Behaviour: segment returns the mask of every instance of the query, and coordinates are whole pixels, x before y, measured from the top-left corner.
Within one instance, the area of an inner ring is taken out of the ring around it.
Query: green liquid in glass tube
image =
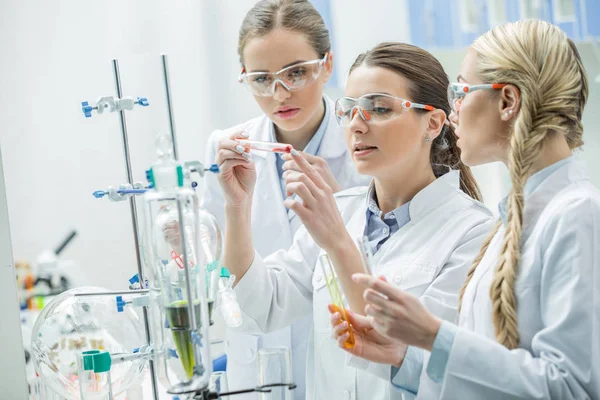
[[[189,316],[187,300],[177,300],[166,307],[166,314],[173,337],[179,358],[185,371],[187,378],[190,379],[193,374],[193,369],[195,362],[191,332],[191,320]],[[201,322],[200,305],[199,301],[195,301],[193,305],[196,320],[199,327],[201,326]],[[212,312],[213,302],[208,302],[209,316]]]

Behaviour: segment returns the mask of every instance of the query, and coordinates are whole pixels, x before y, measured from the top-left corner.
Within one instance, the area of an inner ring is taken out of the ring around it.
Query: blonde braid
[[[562,134],[571,148],[580,147],[582,131],[581,117],[588,95],[587,78],[575,46],[557,27],[543,21],[529,20],[499,26],[477,39],[473,46],[478,55],[478,74],[486,82],[510,83],[518,88],[521,96],[520,104],[515,105],[516,116],[510,137],[508,155],[508,164],[512,185],[508,200],[508,209],[506,227],[497,265],[490,289],[490,297],[492,304],[492,316],[497,341],[511,350],[519,346],[519,337],[515,289],[521,250],[521,235],[523,226],[524,190],[526,181],[533,172],[533,167],[543,148],[547,138],[554,135]],[[488,238],[476,260],[477,265],[492,238]],[[471,278],[476,267],[475,262],[466,280]],[[461,300],[464,293],[464,286],[461,292]]]
[[[513,135],[511,137],[508,163],[512,186],[510,194],[505,233],[496,270],[490,289],[490,296],[492,303],[492,316],[494,324],[496,337],[499,343],[510,349],[518,348],[519,336],[517,318],[517,303],[514,288],[517,276],[520,256],[520,242],[523,223],[523,211],[524,205],[523,190],[527,179],[531,174],[531,169],[542,149],[544,142],[546,129],[542,126],[532,127],[534,116],[529,110],[537,108],[540,112],[542,107],[534,107],[528,104],[530,101],[524,93],[521,103],[521,110],[516,119]]]

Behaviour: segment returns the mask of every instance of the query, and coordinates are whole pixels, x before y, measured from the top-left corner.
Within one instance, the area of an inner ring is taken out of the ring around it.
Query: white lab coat
[[[503,227],[493,240],[466,290],[459,320],[459,328],[449,357],[440,399],[451,399],[600,399],[600,193],[590,182],[584,167],[574,160],[557,169],[529,194],[525,193],[524,226],[521,241],[523,245],[516,286],[518,327],[520,335],[520,348],[510,351],[496,342],[491,317],[491,303],[489,291],[504,232]]]
[[[312,318],[308,315],[291,326],[283,326],[277,331],[265,335],[249,334],[233,329],[226,329],[226,349],[228,357],[227,370],[230,390],[254,387],[258,384],[258,367],[256,363],[257,350],[262,347],[286,346],[292,348],[294,379],[298,387],[295,391],[295,400],[304,399],[305,381],[306,349]],[[280,249],[288,249],[292,244],[294,234],[302,224],[300,218],[291,211],[287,211],[283,205],[283,199],[274,153],[252,152],[252,157],[256,165],[257,180],[253,198],[252,215],[252,228],[254,245],[259,254],[266,256]],[[325,98],[329,103],[330,114],[328,124],[317,154],[327,162],[334,177],[343,189],[351,187],[364,185],[370,181],[370,177],[358,174],[344,141],[343,131],[335,119],[333,102],[329,99]],[[216,131],[210,137],[205,161],[210,163],[214,161],[219,140],[242,129],[249,134],[251,140],[270,141],[270,121],[266,116],[262,116],[223,131]],[[224,210],[224,200],[221,189],[215,176],[208,173],[205,180],[203,206],[215,216],[222,227],[225,223]],[[257,399],[258,395],[249,395],[235,398],[248,398]]]
[[[244,322],[245,329],[265,332],[280,329],[307,315],[313,314],[313,326],[308,350],[306,399],[370,399],[389,399],[391,394],[400,396],[389,383],[389,375],[383,380],[365,371],[346,366],[346,353],[338,347],[332,336],[327,306],[331,301],[321,269],[316,263],[322,251],[311,238],[306,228],[301,227],[295,237],[293,246],[287,251],[282,250],[264,259],[257,253],[251,266],[236,287],[237,298],[248,317]],[[409,211],[411,220],[382,245],[373,260],[374,273],[385,276],[388,281],[419,297],[431,311],[443,318],[452,320],[456,319],[457,294],[471,263],[492,223],[489,210],[460,191],[458,171],[452,171],[441,177],[421,191],[412,199]],[[346,190],[335,195],[348,231],[353,238],[363,236],[366,222],[367,187]]]

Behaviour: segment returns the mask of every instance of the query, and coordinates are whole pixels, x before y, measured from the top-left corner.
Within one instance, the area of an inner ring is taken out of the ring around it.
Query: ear
[[[328,56],[324,66],[323,69],[322,73],[323,83],[326,83],[330,78],[333,72],[333,52],[329,51],[331,52],[328,52]]]
[[[500,116],[501,120],[507,122],[511,121],[518,113],[520,109],[521,100],[521,96],[519,88],[512,84],[508,84],[501,89],[501,94],[500,99],[498,104]]]
[[[436,109],[426,114],[429,118],[428,119],[428,124],[426,129],[426,133],[430,138],[433,141],[440,133],[445,124],[446,120],[446,115],[444,111],[440,109]]]

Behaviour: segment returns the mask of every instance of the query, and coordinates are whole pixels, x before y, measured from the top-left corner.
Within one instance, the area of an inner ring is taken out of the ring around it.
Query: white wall
[[[205,139],[214,128],[248,117],[257,111],[245,104],[253,104],[235,79],[239,70],[235,61],[236,27],[241,21],[245,7],[240,7],[237,18],[223,19],[221,14],[227,12],[225,3],[214,3],[208,8],[204,2],[178,1],[176,7],[170,2],[140,0],[95,2],[68,1],[56,2],[12,2],[3,6],[0,16],[0,48],[2,52],[2,72],[0,76],[0,105],[4,111],[0,115],[0,140],[5,153],[7,191],[15,258],[34,261],[37,254],[45,248],[55,246],[70,229],[78,229],[79,235],[64,253],[64,258],[77,260],[86,278],[84,283],[112,287],[123,287],[136,268],[128,204],[94,199],[91,192],[126,181],[118,116],[114,114],[84,118],[80,110],[80,102],[115,93],[111,65],[111,58],[119,57],[124,95],[149,97],[151,106],[127,113],[134,179],[145,180],[144,171],[154,159],[153,140],[155,133],[167,131],[168,126],[159,54],[168,52],[180,155],[183,159],[203,159]]]
[[[332,36],[336,38],[334,51],[335,71],[338,75],[338,81],[343,87],[349,69],[357,55],[384,41],[410,41],[410,35],[407,9],[408,5],[407,0],[377,0],[377,6],[372,6],[363,0],[331,0],[332,28]]]

